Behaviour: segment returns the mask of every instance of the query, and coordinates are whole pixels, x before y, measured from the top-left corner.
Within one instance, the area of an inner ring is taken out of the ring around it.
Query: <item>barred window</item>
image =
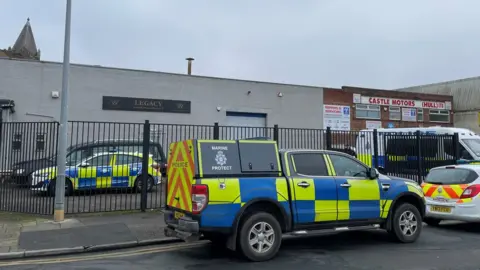
[[[447,110],[430,110],[429,112],[429,116],[430,122],[450,122],[450,112]]]
[[[401,120],[401,108],[399,107],[389,107],[389,119],[392,120]]]
[[[36,139],[36,151],[44,151],[45,149],[45,134],[37,134]]]
[[[371,119],[381,119],[380,106],[378,105],[370,105],[358,104],[354,106],[356,106],[356,110],[355,112],[356,118]]]
[[[17,133],[15,134],[14,134],[12,142],[12,150],[18,151],[21,150],[22,144],[22,135],[21,133]]]

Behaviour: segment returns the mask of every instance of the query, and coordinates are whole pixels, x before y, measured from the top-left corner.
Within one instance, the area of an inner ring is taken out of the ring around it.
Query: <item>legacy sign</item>
[[[451,110],[451,102],[423,101],[419,100],[399,99],[393,98],[375,97],[361,96],[361,99],[356,99],[356,103],[380,105],[387,106],[408,107],[415,108],[436,109],[447,110]],[[355,98],[354,101],[355,103]]]
[[[191,101],[171,100],[155,99],[139,98],[121,97],[107,96],[103,96],[102,110],[139,111],[161,112],[172,113],[187,113],[187,114],[191,112]]]

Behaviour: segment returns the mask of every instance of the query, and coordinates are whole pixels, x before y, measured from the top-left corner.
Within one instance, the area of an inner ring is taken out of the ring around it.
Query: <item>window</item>
[[[73,166],[79,163],[83,160],[84,160],[90,156],[88,149],[77,149],[79,150],[75,150],[67,155],[67,166]]]
[[[15,135],[14,133],[12,145],[12,150],[18,151],[21,150],[22,144],[22,134],[20,133],[16,133]]]
[[[450,118],[449,115],[450,115],[449,111],[445,110],[430,110],[429,112],[429,116],[430,122],[450,122]]]
[[[434,169],[430,171],[425,180],[426,183],[431,183],[443,185],[460,184],[468,184],[473,182],[479,176],[475,172],[465,169],[458,168],[456,169]]]
[[[417,109],[417,121],[424,121],[423,109]]]
[[[109,166],[110,164],[110,159],[111,155],[100,155],[102,156],[97,156],[92,158],[88,160],[87,159],[87,163],[91,166]]]
[[[36,151],[44,151],[45,149],[45,134],[37,134],[36,139]]]
[[[380,106],[378,105],[371,105],[357,104],[356,107],[356,118],[373,119],[381,119]]]
[[[127,155],[117,155],[116,160],[116,165],[125,165],[129,164],[142,163],[142,158],[138,157],[139,156]]]
[[[389,107],[389,119],[392,120],[401,120],[401,108],[399,107]]]
[[[350,158],[338,155],[334,155],[330,154],[330,158],[331,160],[337,176],[362,177],[365,178],[367,177],[367,168],[358,162],[351,159]]]
[[[299,174],[315,176],[328,176],[328,174],[324,159],[322,154],[318,153],[299,153],[293,155],[294,167],[296,172]]]

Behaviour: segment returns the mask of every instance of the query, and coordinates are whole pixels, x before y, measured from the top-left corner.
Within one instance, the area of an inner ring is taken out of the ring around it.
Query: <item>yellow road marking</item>
[[[82,253],[72,256],[54,258],[42,259],[35,259],[29,260],[25,258],[21,260],[5,262],[4,263],[0,262],[0,267],[5,266],[25,265],[42,264],[50,264],[63,263],[85,261],[103,259],[124,257],[156,253],[166,252],[185,249],[189,248],[202,246],[208,243],[208,241],[202,241],[194,243],[186,244],[178,244],[158,247],[152,248],[148,248],[119,252],[105,253],[101,254],[89,255],[82,255]]]

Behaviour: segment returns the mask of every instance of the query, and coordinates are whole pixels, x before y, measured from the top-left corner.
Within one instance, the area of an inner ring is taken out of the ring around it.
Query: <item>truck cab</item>
[[[425,203],[421,187],[411,180],[391,177],[379,174],[375,168],[371,168],[348,154],[333,151],[300,149],[278,150],[276,142],[265,140],[234,140],[228,141],[214,140],[188,140],[174,143],[170,147],[167,186],[167,206],[164,214],[166,224],[165,235],[189,241],[196,241],[203,237],[232,250],[238,250],[248,259],[254,261],[264,261],[272,258],[278,253],[283,235],[297,236],[354,230],[385,229],[399,241],[407,243],[416,241],[422,229],[422,221],[425,210]]]

